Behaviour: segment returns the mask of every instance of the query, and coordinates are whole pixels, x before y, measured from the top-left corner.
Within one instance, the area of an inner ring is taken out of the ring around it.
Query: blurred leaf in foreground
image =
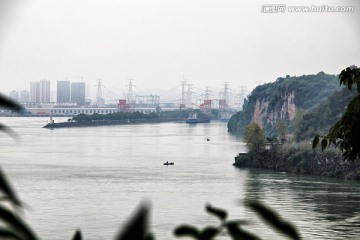
[[[153,239],[152,235],[150,234],[148,230],[149,224],[149,219],[148,221],[150,208],[148,203],[142,203],[137,211],[132,218],[128,222],[122,230],[116,237],[115,239],[118,240],[148,240]]]
[[[72,239],[73,240],[82,240],[83,239],[82,236],[81,232],[78,228],[78,231],[77,229]]]
[[[174,230],[174,235],[178,237],[189,236],[195,239],[201,239],[201,235],[199,230],[195,227],[188,225],[182,225],[178,227]]]
[[[0,94],[0,107],[2,107],[19,112],[23,110],[23,107],[19,104],[12,100]],[[5,125],[0,123],[0,131],[2,131],[6,133],[15,139],[18,139],[18,136],[15,131]]]
[[[235,223],[228,223],[227,222],[226,227],[229,233],[233,240],[261,240],[261,238],[260,238],[255,235],[244,230]]]
[[[6,226],[8,226],[7,230],[12,230],[13,233],[17,233],[15,234],[23,236],[22,239],[33,240],[34,240],[38,239],[33,232],[27,225],[27,224],[20,219],[7,209],[0,205],[0,218]]]
[[[284,220],[273,210],[267,207],[263,204],[258,202],[248,201],[247,200],[244,204],[253,210],[264,220],[272,227],[277,230],[291,238],[295,240],[299,240],[300,236],[296,228],[290,223]]]
[[[212,214],[214,215],[223,221],[226,220],[227,216],[227,212],[225,210],[217,208],[212,207],[210,204],[207,204],[205,208],[207,212]]]
[[[10,200],[10,202],[19,207],[22,207],[21,201],[18,198],[16,193],[11,186],[5,175],[1,169],[0,167],[0,191],[2,191],[4,196],[3,198],[6,200]]]
[[[24,109],[23,108],[20,104],[19,104],[12,100],[0,94],[0,107],[2,107],[19,112]]]

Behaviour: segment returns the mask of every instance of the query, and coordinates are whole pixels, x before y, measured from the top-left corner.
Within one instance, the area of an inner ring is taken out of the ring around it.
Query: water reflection
[[[349,238],[357,239],[360,235],[360,205],[358,204],[360,200],[359,188],[360,186],[358,182],[327,178],[302,175],[302,176],[284,173],[275,173],[270,171],[256,170],[250,170],[246,181],[245,192],[245,199],[260,200],[277,210],[281,215],[298,226],[304,239],[340,239]],[[256,221],[253,216],[248,215],[252,219]]]

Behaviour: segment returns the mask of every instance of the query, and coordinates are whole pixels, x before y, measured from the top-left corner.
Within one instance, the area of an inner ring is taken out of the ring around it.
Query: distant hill
[[[256,122],[264,129],[267,136],[277,136],[277,123],[281,120],[285,121],[291,130],[291,122],[294,118],[297,111],[301,109],[309,111],[324,101],[335,92],[340,89],[337,75],[331,75],[320,72],[315,75],[308,75],[279,78],[274,82],[258,86],[253,90],[244,103],[243,110],[232,116],[228,123],[228,130],[230,132],[242,135],[246,125],[252,122]]]

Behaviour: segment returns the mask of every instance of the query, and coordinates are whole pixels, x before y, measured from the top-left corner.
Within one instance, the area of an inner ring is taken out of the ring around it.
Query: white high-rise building
[[[30,82],[30,102],[35,103],[40,103],[40,83],[38,82]]]
[[[83,82],[72,82],[71,85],[71,101],[72,103],[76,103],[79,106],[85,106],[85,83]]]
[[[69,103],[70,101],[70,81],[57,81],[57,103]]]
[[[40,83],[40,99],[39,97],[40,103],[50,103],[50,80],[41,80]]]
[[[31,82],[30,85],[30,102],[37,103],[50,103],[50,81],[48,80],[42,80],[38,82]]]

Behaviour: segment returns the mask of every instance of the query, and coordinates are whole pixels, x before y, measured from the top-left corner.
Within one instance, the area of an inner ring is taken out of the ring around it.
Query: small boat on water
[[[210,123],[210,118],[198,118],[197,113],[192,113],[194,114],[190,114],[188,118],[186,119],[186,123],[190,124],[203,123]]]
[[[168,162],[168,160],[165,164],[164,162],[163,165],[174,165],[174,162]]]

